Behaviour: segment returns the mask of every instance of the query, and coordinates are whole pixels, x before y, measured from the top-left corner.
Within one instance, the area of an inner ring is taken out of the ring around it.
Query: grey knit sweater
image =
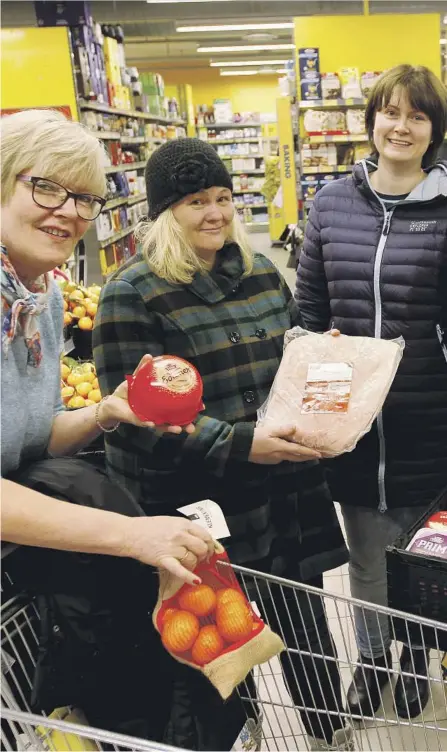
[[[64,409],[62,403],[60,393],[60,364],[59,359],[62,343],[63,311],[62,296],[56,284],[52,282],[47,309],[39,317],[38,324],[40,332],[43,358],[38,368],[27,365],[27,350],[23,337],[19,331],[9,349],[7,357],[2,352],[1,365],[1,471],[3,477],[15,470],[26,461],[43,458],[46,454],[54,417]]]

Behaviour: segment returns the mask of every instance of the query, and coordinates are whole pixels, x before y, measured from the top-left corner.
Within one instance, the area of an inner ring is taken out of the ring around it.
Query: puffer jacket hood
[[[447,161],[441,160],[430,167],[425,169],[427,175],[426,179],[419,183],[403,201],[407,202],[412,201],[430,201],[440,198],[447,198]],[[353,169],[353,176],[354,182],[361,190],[365,190],[375,195],[369,180],[369,175],[377,169],[377,161],[371,158],[362,160],[355,165]]]

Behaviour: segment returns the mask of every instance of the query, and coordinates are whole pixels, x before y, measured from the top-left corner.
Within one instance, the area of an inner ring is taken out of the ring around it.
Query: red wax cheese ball
[[[198,665],[204,665],[209,663],[220,655],[224,648],[224,642],[215,625],[207,625],[201,629],[197,639],[194,644],[192,650],[192,660]]]
[[[224,604],[218,606],[216,613],[216,621],[218,630],[221,635],[227,642],[232,643],[245,640],[251,636],[253,625],[253,617],[248,605],[235,601]]]
[[[200,628],[199,622],[196,616],[191,613],[184,611],[176,611],[166,622],[162,632],[162,643],[169,652],[178,653],[182,653],[191,649],[199,634]]]
[[[203,384],[200,375],[195,367],[187,361],[176,356],[164,355],[155,358],[140,368],[135,376],[125,376],[128,383],[128,398],[130,407],[141,421],[150,421],[158,425],[168,424],[173,425],[185,425],[195,420],[199,412],[204,409],[202,400],[203,390]]]
[[[178,598],[178,602],[181,609],[188,611],[199,617],[203,617],[208,615],[213,612],[216,606],[216,596],[212,588],[204,584],[196,586],[187,586],[183,588]]]

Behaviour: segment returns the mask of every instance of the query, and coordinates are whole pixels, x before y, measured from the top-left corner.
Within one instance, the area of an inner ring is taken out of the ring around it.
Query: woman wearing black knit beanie
[[[181,139],[164,144],[150,157],[145,170],[150,219],[137,230],[144,252],[122,266],[102,291],[94,334],[94,353],[102,394],[108,394],[132,371],[143,353],[177,355],[193,363],[203,378],[205,411],[198,417],[194,434],[164,435],[123,426],[105,438],[108,473],[132,492],[148,515],[174,513],[181,505],[209,498],[221,505],[232,536],[224,542],[232,562],[322,588],[323,572],[347,562],[347,554],[331,498],[315,452],[300,446],[294,426],[256,427],[257,411],[268,395],[281,358],[285,331],[298,323],[288,287],[274,265],[262,254],[254,254],[234,207],[231,176],[211,145],[196,139]],[[337,662],[298,653],[284,654],[282,662],[286,683],[295,704],[316,710],[301,715],[312,749],[352,749],[352,729],[344,723]],[[266,617],[291,647],[326,656],[335,656],[321,597],[301,594],[286,603],[277,585],[271,585],[271,600],[265,599]]]

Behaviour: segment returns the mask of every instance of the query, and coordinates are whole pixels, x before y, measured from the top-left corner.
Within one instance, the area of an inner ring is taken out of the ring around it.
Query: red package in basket
[[[267,661],[285,649],[283,642],[255,612],[241,589],[226,553],[221,545],[216,543],[216,551],[209,561],[200,563],[194,571],[203,580],[201,585],[186,585],[178,578],[163,569],[160,573],[159,597],[153,615],[153,622],[161,637],[163,645],[175,659],[203,672],[220,693],[223,699],[227,699],[254,666]]]

